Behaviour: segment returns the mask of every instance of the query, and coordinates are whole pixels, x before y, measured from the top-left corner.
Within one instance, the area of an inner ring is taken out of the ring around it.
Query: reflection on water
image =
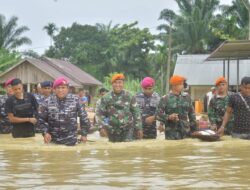
[[[248,189],[250,184],[250,164],[249,141],[231,139],[230,137],[224,137],[223,141],[210,143],[204,142],[194,139],[189,139],[181,141],[150,140],[137,142],[123,143],[118,143],[112,144],[103,139],[85,144],[80,144],[74,147],[59,146],[53,145],[44,145],[40,136],[34,138],[24,139],[13,139],[8,135],[0,135],[0,189],[86,189],[90,190],[95,189],[138,189],[142,190],[147,189],[233,189]]]

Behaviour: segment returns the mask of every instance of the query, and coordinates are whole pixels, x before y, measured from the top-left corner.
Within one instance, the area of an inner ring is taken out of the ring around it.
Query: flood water
[[[180,141],[166,141],[162,139],[152,140],[145,140],[136,142],[124,143],[110,143],[104,138],[98,138],[94,134],[90,142],[72,147],[61,146],[57,145],[44,145],[40,134],[34,138],[22,139],[14,139],[9,135],[0,135],[0,189],[86,189],[90,190],[103,189],[111,190],[116,189],[124,190],[131,189],[215,189],[250,189],[250,141],[233,139],[230,137],[223,137],[221,142],[202,142],[196,139],[188,139]]]

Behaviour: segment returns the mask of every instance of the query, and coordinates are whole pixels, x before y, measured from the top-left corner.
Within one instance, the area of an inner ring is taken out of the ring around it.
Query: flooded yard
[[[234,139],[230,137],[223,137],[221,141],[215,142],[202,142],[196,139],[187,139],[179,141],[166,141],[161,137],[156,140],[146,140],[134,142],[122,143],[110,143],[104,138],[100,138],[96,133],[89,137],[90,141],[85,144],[79,144],[73,147],[69,147],[49,144],[45,145],[41,136],[38,133],[37,137],[24,139],[14,139],[9,135],[0,135],[0,189],[109,189],[198,189],[248,189],[250,184],[250,164],[249,141]]]

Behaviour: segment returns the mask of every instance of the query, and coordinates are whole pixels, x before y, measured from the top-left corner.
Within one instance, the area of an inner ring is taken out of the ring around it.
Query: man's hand
[[[106,129],[102,128],[101,128],[99,132],[101,137],[107,137],[108,136],[107,133]]]
[[[222,126],[218,129],[217,133],[220,137],[223,136],[224,132],[224,127]]]
[[[143,137],[143,130],[137,130],[136,135],[137,133],[137,139],[141,140]]]
[[[167,119],[171,121],[178,121],[179,119],[178,114],[174,113],[170,115],[169,115]]]
[[[37,119],[35,118],[29,118],[29,122],[33,124],[34,126],[37,122]]]
[[[49,133],[45,133],[44,136],[44,143],[48,144],[49,143],[51,142],[51,135]]]
[[[155,116],[150,116],[146,118],[145,121],[146,124],[151,125],[155,120]]]
[[[88,142],[87,141],[87,136],[81,136],[80,141],[84,143]]]
[[[210,129],[216,132],[217,130],[217,126],[214,124],[210,126]]]

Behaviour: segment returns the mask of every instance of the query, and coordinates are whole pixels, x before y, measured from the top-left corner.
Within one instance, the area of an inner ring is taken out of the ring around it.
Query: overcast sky
[[[58,27],[67,26],[71,26],[74,21],[81,24],[92,24],[101,23],[108,24],[110,20],[114,24],[119,24],[130,23],[134,21],[139,21],[139,27],[148,27],[153,33],[157,32],[155,28],[161,23],[158,21],[159,13],[166,8],[175,10],[179,10],[174,0],[0,0],[0,14],[4,14],[8,20],[12,16],[16,16],[19,18],[18,25],[24,25],[29,27],[30,31],[25,33],[32,41],[32,45],[21,47],[21,50],[26,50],[30,49],[39,53],[40,55],[50,45],[49,37],[43,29],[44,26],[51,22],[55,23]],[[221,3],[230,4],[232,0],[221,0]]]

